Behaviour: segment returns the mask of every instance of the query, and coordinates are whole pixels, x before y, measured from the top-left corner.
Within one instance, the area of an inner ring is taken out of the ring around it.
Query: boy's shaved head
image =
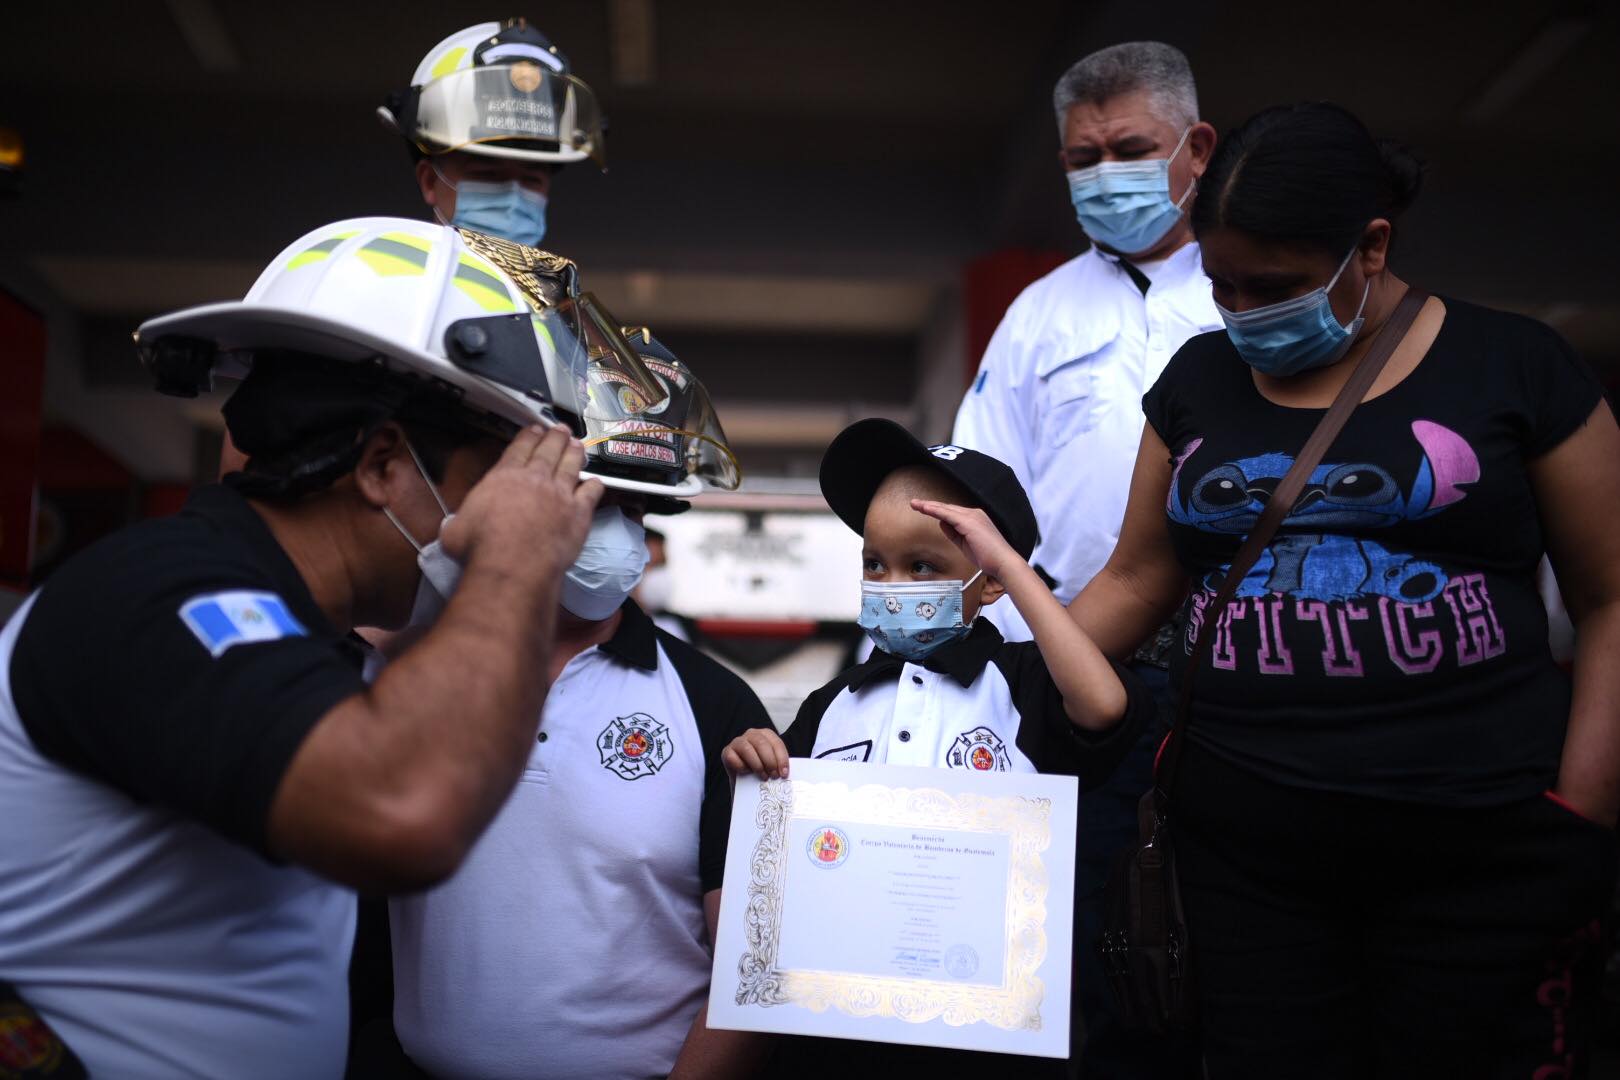
[[[902,467],[891,472],[883,479],[873,497],[872,504],[897,502],[909,511],[911,499],[930,500],[977,508],[978,503],[965,488],[940,470],[918,465]]]

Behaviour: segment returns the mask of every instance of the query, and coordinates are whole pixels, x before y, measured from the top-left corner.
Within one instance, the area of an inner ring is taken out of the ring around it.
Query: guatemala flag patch
[[[258,591],[227,591],[192,598],[180,607],[179,616],[193,634],[216,659],[234,645],[277,640],[286,637],[309,636],[306,628],[294,618],[281,598],[273,593]]]

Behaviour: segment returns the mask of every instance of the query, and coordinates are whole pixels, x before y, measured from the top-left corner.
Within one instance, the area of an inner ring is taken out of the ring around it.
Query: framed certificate
[[[1067,777],[846,763],[795,758],[789,780],[737,779],[708,1013],[711,1027],[1063,1057],[1068,1055],[1077,782]]]

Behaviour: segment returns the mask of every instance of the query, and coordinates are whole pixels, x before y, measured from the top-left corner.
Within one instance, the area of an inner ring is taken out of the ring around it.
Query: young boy
[[[927,447],[895,423],[868,418],[844,430],[828,448],[819,473],[823,493],[834,513],[864,538],[861,624],[877,646],[872,656],[808,697],[784,738],[768,728],[751,730],[732,741],[721,756],[731,773],[752,772],[762,779],[788,777],[790,756],[975,770],[1061,773],[1079,776],[1083,787],[1101,782],[1130,749],[1156,705],[1149,691],[1097,649],[1026,561],[1037,540],[1036,521],[1026,494],[1010,468],[985,454],[952,445]],[[911,1070],[983,1065],[997,1076],[1067,1076],[1064,1062],[825,1039],[791,1039],[780,1048],[772,1075],[823,1075],[832,1067],[839,1078],[912,1075]],[[1007,594],[1034,633],[1034,642],[1008,644],[978,612]]]

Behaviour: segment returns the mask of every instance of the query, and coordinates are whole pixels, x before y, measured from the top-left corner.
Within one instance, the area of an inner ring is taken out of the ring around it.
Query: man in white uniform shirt
[[[1216,143],[1215,129],[1200,120],[1194,81],[1184,54],[1163,42],[1134,42],[1112,46],[1081,59],[1058,80],[1053,100],[1062,143],[1060,153],[1076,214],[1093,247],[1023,290],[998,326],[957,416],[951,442],[987,453],[1011,465],[1031,497],[1041,534],[1031,561],[1067,604],[1102,566],[1116,544],[1143,424],[1141,400],[1175,352],[1190,336],[1222,328],[1186,214]],[[1113,855],[1133,841],[1136,800],[1149,784],[1152,753],[1162,729],[1145,733],[1142,745],[1105,786],[1083,794],[1077,892],[1080,931],[1094,938],[1099,929],[1101,892]],[[1119,1077],[1180,1075],[1161,1047],[1126,1039],[1109,1014],[1108,991],[1096,970],[1081,969],[1078,998],[1088,1033],[1081,1075]],[[1010,604],[986,611],[1008,641],[1029,640],[1029,631]],[[1150,685],[1165,687],[1162,665],[1136,665]]]

